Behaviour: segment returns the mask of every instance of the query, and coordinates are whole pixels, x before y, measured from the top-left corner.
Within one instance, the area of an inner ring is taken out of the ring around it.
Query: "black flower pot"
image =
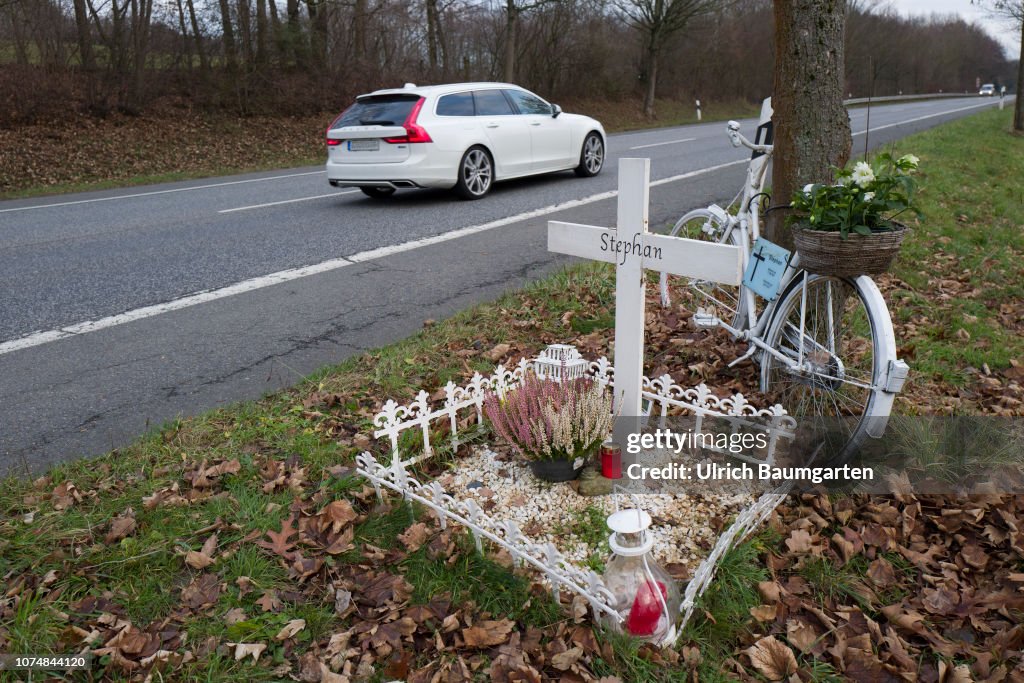
[[[564,482],[576,479],[584,467],[582,465],[578,468],[574,467],[574,461],[567,459],[558,459],[556,460],[540,460],[530,461],[529,465],[534,475],[539,479],[550,482]],[[584,459],[578,459],[582,462]]]

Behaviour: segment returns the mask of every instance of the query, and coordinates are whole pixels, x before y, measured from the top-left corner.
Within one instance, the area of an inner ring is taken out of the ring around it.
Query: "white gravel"
[[[447,492],[458,498],[474,498],[491,515],[516,521],[527,535],[536,541],[551,540],[569,560],[581,568],[594,553],[603,562],[609,554],[606,544],[592,542],[596,538],[606,539],[610,531],[605,527],[595,530],[580,512],[595,506],[607,515],[615,510],[614,495],[587,497],[578,495],[570,483],[547,483],[536,478],[524,462],[506,459],[487,448],[477,448],[469,456],[459,460],[454,469],[437,478]],[[744,508],[755,500],[755,495],[742,486],[735,493],[692,495],[669,493],[644,493],[635,497],[654,520],[651,530],[655,537],[654,557],[659,562],[677,576],[689,575],[706,556],[727,524]],[[619,495],[620,507],[631,507],[630,498]],[[585,531],[590,540],[582,539],[572,531],[574,527]],[[482,486],[468,488],[477,481]]]

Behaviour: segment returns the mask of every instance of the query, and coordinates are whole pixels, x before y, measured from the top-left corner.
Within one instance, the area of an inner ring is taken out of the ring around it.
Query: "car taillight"
[[[383,138],[384,142],[392,144],[417,143],[431,143],[432,139],[424,128],[417,124],[417,118],[426,99],[421,97],[413,107],[403,124],[406,132],[406,136]]]
[[[325,138],[327,146],[337,146],[341,144],[343,140],[332,139],[328,137],[329,132],[351,107],[351,106],[344,110],[330,123],[325,132]]]

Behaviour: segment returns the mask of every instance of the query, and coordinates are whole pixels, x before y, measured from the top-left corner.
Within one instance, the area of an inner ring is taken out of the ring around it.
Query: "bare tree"
[[[843,105],[845,0],[775,0],[775,65],[773,95],[774,145],[772,187],[775,204],[787,204],[794,190],[808,183],[829,181],[832,166],[843,166],[850,156],[851,138],[848,115]],[[769,213],[767,237],[778,244],[792,248],[792,235],[785,227],[781,211]]]
[[[226,65],[228,70],[232,72],[236,71],[238,66],[237,53],[237,49],[234,34],[234,30],[231,18],[230,6],[228,0],[219,0],[219,4],[222,32],[222,41]]]
[[[521,15],[549,3],[557,2],[561,0],[534,0],[530,2],[522,2],[522,0],[505,0],[504,8],[505,20],[504,78],[505,82],[515,82],[517,57],[519,44],[518,34]]]
[[[1019,30],[1021,38],[1021,43],[1015,92],[1016,97],[1013,127],[1014,131],[1024,131],[1024,98],[1021,97],[1024,90],[1024,0],[996,0],[989,7],[990,14],[1007,22]]]
[[[646,90],[643,106],[645,116],[653,118],[660,57],[669,40],[687,26],[694,18],[711,12],[724,4],[723,0],[619,0],[617,5],[626,16],[633,27],[639,31],[643,38],[643,68],[646,81]]]
[[[85,0],[74,0],[74,12],[78,44],[81,62],[83,69],[88,72],[95,71],[95,62],[92,49],[92,38],[89,25],[89,18],[87,13]]]
[[[267,60],[267,43],[268,27],[267,0],[256,0],[256,45],[255,60],[257,65],[261,66],[265,64]]]

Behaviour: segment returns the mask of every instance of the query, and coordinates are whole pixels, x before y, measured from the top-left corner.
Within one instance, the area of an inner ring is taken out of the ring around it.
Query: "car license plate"
[[[348,140],[348,151],[379,151],[379,140],[375,139],[370,139],[368,140]]]

